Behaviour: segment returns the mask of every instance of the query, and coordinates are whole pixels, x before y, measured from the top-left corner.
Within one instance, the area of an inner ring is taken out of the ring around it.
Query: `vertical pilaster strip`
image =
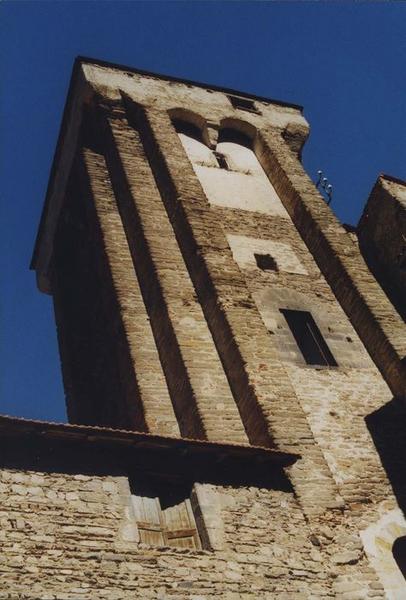
[[[168,391],[135,272],[133,266],[125,234],[112,190],[104,157],[89,149],[83,149],[82,154],[83,167],[87,178],[95,214],[102,237],[106,256],[112,278],[126,340],[131,360],[129,379],[133,383],[127,391],[127,403],[130,414],[142,410],[146,428],[149,432],[158,434],[179,435],[179,430]],[[135,414],[135,420],[140,420]]]
[[[211,211],[204,193],[167,114],[153,109],[137,109],[131,105],[127,107],[140,130],[143,142],[186,264],[227,374],[251,442],[268,446],[272,441],[284,451],[299,451],[303,457],[290,470],[290,476],[306,513],[310,515],[318,514],[326,509],[343,505],[335,483],[321,452],[315,441],[286,372],[277,358],[277,354],[243,278],[233,258],[220,224]]]
[[[118,201],[130,248],[163,366],[182,435],[190,437],[205,437],[212,440],[248,443],[247,436],[225,374],[180,251],[137,131],[128,125],[124,112],[120,118],[116,111],[115,116],[107,110],[104,119],[106,153],[109,171]]]
[[[369,270],[360,252],[358,245],[353,242],[313,184],[296,155],[291,151],[281,136],[279,131],[270,129],[261,132],[257,144],[257,155],[284,205],[330,286],[364,344],[395,396],[406,398],[406,326]]]

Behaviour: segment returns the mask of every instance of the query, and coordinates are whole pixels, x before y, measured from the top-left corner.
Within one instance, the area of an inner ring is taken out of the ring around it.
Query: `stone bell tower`
[[[189,469],[186,483],[155,476],[156,467],[128,475],[132,496],[134,536],[128,543],[133,555],[122,560],[136,562],[141,597],[212,598],[400,598],[406,587],[392,544],[406,534],[406,524],[399,506],[403,501],[403,479],[394,490],[377,450],[382,448],[368,430],[368,419],[392,401],[401,409],[406,387],[406,335],[404,323],[364,262],[356,240],[340,224],[303,169],[299,156],[309,130],[300,106],[85,59],[77,59],[33,261],[40,289],[53,295],[69,421],[95,429],[148,434],[181,454],[222,447],[216,467]],[[232,460],[234,477],[228,482],[219,465]],[[144,557],[157,559],[153,581]],[[193,548],[192,554],[176,554],[176,547]],[[268,463],[274,461],[265,476],[259,465]],[[255,482],[246,480],[251,468],[256,474]]]

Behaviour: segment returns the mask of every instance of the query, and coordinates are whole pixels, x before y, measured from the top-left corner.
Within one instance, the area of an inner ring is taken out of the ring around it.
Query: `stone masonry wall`
[[[389,514],[398,508],[390,485],[383,469],[365,420],[373,413],[392,400],[392,395],[362,344],[287,214],[269,216],[256,207],[248,207],[234,199],[233,206],[219,208],[217,200],[220,188],[226,194],[229,174],[217,168],[218,188],[211,208],[222,225],[235,259],[243,274],[266,326],[275,341],[280,359],[286,369],[316,441],[322,450],[341,495],[346,503],[346,518],[352,527],[362,531],[367,524],[379,520],[385,513]],[[331,368],[308,366],[304,360],[279,308],[311,311],[339,366]],[[279,270],[264,272],[259,269],[254,259],[254,251],[269,251],[276,260]],[[190,156],[197,175],[205,186],[200,157],[196,156],[195,144],[182,139],[186,152],[192,145],[194,152]],[[251,157],[245,164],[245,177],[253,177]],[[388,556],[380,562],[375,560],[375,567],[382,572],[387,568],[383,563],[390,561]],[[400,436],[397,447],[400,454],[404,447],[404,436]],[[230,147],[227,158],[233,158],[233,153]]]
[[[357,232],[361,250],[369,267],[402,317],[406,322],[406,183],[402,181],[386,176],[380,176],[377,181],[371,193],[358,226]]]
[[[406,329],[398,314],[368,269],[357,246],[339,223],[305,172],[297,157],[290,150],[278,131],[271,128],[263,130],[257,140],[256,149],[258,157],[297,228],[340,303],[374,361],[382,373],[394,396],[404,398],[406,387],[406,365],[403,359],[406,352]]]
[[[106,145],[107,161],[125,224],[135,265],[139,263],[144,255],[151,255],[151,269],[145,269],[140,277],[141,285],[145,287],[144,297],[153,327],[162,328],[167,323],[174,333],[174,349],[168,345],[169,336],[157,331],[155,337],[163,362],[174,405],[185,437],[193,437],[194,417],[187,418],[191,405],[195,402],[195,412],[207,439],[247,441],[243,424],[229,388],[229,384],[187,270],[141,144],[137,133],[118,118],[110,118],[106,126]],[[182,368],[181,376],[169,363],[176,351],[180,353],[180,361]],[[156,273],[160,294],[151,289],[152,273]],[[145,238],[145,245],[141,250],[139,240]]]
[[[257,100],[252,112],[234,109],[226,93],[86,64],[82,73],[93,93],[87,95],[89,124],[71,124],[83,131],[76,153],[83,197],[95,223],[114,302],[114,312],[126,361],[115,359],[126,387],[123,404],[147,431],[273,447],[302,455],[286,472],[293,489],[288,486],[201,479],[201,497],[217,497],[219,509],[213,527],[220,542],[213,550],[182,551],[140,546],[129,511],[128,472],[87,475],[80,469],[51,470],[43,477],[40,468],[5,470],[3,491],[12,499],[4,510],[7,557],[25,550],[33,563],[17,593],[34,594],[33,588],[56,599],[66,585],[73,597],[123,597],[130,589],[133,597],[206,599],[217,596],[223,598],[401,598],[406,586],[391,553],[392,543],[406,531],[402,510],[406,505],[406,483],[402,465],[406,441],[403,429],[404,410],[406,328],[363,261],[357,244],[341,227],[305,173],[298,158],[307,125],[297,109]],[[280,309],[310,311],[339,366],[307,366]],[[47,276],[46,258],[58,214],[47,212],[47,240],[37,259],[42,280]],[[251,139],[254,152],[228,141],[217,144],[219,131],[232,128]],[[204,144],[178,134],[172,122],[174,115],[199,127]],[[32,511],[40,532],[38,555],[23,525],[13,526],[18,515],[26,520]],[[268,253],[276,260],[277,270],[264,272],[257,266],[254,253]],[[219,169],[211,151],[216,148],[230,158],[230,170]],[[12,598],[15,563],[5,569],[6,598]],[[68,574],[58,573],[52,553],[70,564]],[[42,479],[40,486],[30,485],[32,471]],[[65,542],[65,533],[74,537],[74,544]],[[56,577],[40,578],[47,569]],[[62,521],[73,527],[64,533]]]
[[[222,226],[235,259],[241,270],[267,329],[277,347],[279,358],[284,365],[305,413],[311,425],[312,432],[323,451],[338,484],[345,483],[341,490],[342,495],[350,501],[351,494],[346,487],[356,486],[355,500],[369,496],[373,488],[375,498],[385,499],[390,492],[384,472],[379,469],[379,459],[364,420],[366,416],[392,399],[392,395],[332,292],[287,214],[269,216],[256,208],[218,207],[216,200],[211,207]],[[311,312],[336,360],[339,367],[320,367],[307,365],[279,309],[306,310]],[[262,271],[255,262],[254,255],[256,251],[269,251],[276,261],[279,270]],[[251,155],[240,168],[245,170],[247,180],[257,176],[250,170],[255,159],[251,151]],[[218,189],[226,189],[229,173],[217,168]],[[382,493],[378,494],[379,475],[383,483]],[[335,442],[334,448],[330,448],[333,431]],[[366,489],[363,495],[362,478],[365,478]],[[234,157],[234,149],[230,147],[228,156]],[[197,175],[202,178],[201,170],[197,168]],[[357,461],[352,460],[358,450]]]
[[[4,465],[0,472],[0,599],[25,600],[115,600],[131,598],[198,600],[217,598],[230,600],[330,598],[385,598],[382,587],[368,564],[358,536],[337,532],[335,518],[327,519],[317,536],[304,518],[300,507],[291,491],[268,476],[262,483],[228,483],[225,475],[218,474],[216,484],[203,479],[197,484],[200,512],[216,533],[214,549],[192,550],[149,546],[140,542],[132,508],[127,473],[131,459],[123,454],[117,461],[111,448],[78,446],[72,443],[35,446],[35,458],[30,465],[26,457],[19,466],[14,456],[25,454],[10,441],[6,455],[14,457],[14,465]],[[139,468],[149,473],[144,457],[132,471],[134,476]]]
[[[126,262],[128,250],[120,219],[115,219],[105,194],[103,205],[96,194],[91,195],[84,171],[77,160],[71,178],[71,183],[60,225],[54,261],[54,296],[69,415],[72,422],[132,427],[140,431],[153,429],[175,434],[179,432],[160,365],[130,257]],[[127,308],[123,317],[119,305]],[[144,341],[141,347],[138,342],[141,336]],[[136,376],[133,367],[134,361],[137,368]],[[104,248],[111,249],[113,257]],[[143,405],[139,400],[142,393]]]

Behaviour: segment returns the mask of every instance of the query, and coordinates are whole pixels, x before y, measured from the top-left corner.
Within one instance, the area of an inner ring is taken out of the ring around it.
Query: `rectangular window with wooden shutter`
[[[166,482],[143,478],[136,476],[130,480],[132,503],[141,542],[147,544],[155,546],[169,546],[182,548],[201,549],[201,544],[190,500],[191,488],[190,484]]]

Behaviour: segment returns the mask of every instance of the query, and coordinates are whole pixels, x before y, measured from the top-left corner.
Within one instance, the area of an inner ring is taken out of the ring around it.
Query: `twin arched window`
[[[234,143],[243,146],[252,150],[252,141],[249,136],[239,130],[228,127],[224,127],[219,130],[218,144],[223,143]],[[204,144],[202,129],[193,123],[179,118],[174,118],[172,122],[178,134],[183,134]]]
[[[202,143],[203,143],[203,137],[202,130],[196,125],[192,123],[178,118],[173,118],[172,122],[178,134],[186,135],[186,136]]]
[[[186,153],[201,184],[210,204],[217,206],[254,212],[271,215],[279,215],[288,218],[288,214],[260,163],[253,149],[254,127],[248,123],[229,119],[224,120],[218,134],[217,145],[213,149],[213,141],[208,145],[210,131],[205,129],[205,122],[201,116],[191,113],[185,120],[180,110],[170,116]]]
[[[217,167],[229,171],[236,171],[247,174],[257,170],[258,163],[252,148],[252,141],[247,135],[240,131],[227,127],[222,128],[219,132],[216,149],[212,150],[205,144],[202,129],[192,122],[177,118],[174,118],[172,122],[189,156],[193,163],[209,167]]]

